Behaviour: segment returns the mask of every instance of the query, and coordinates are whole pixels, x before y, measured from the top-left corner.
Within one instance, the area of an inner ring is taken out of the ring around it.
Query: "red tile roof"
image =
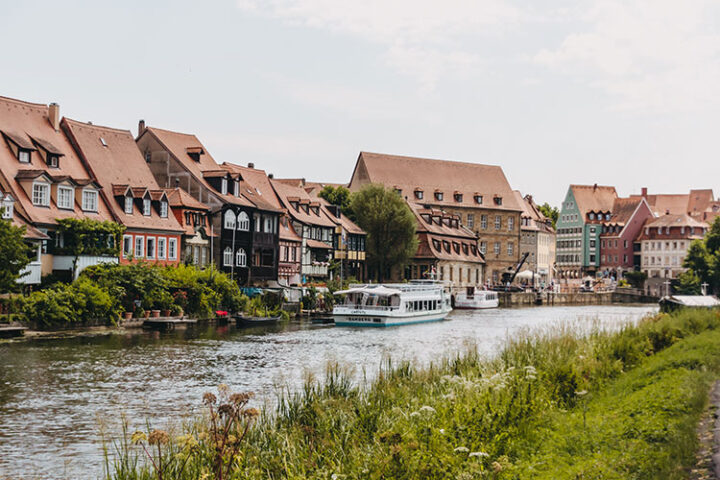
[[[424,190],[423,204],[452,207],[458,206],[475,207],[515,211],[519,211],[523,208],[516,203],[512,190],[501,167],[493,165],[421,158],[365,152],[360,152],[351,183],[351,190],[357,190],[367,183],[380,183],[389,188],[400,188],[404,196],[412,200],[413,192],[419,189]],[[452,192],[456,191],[461,192],[463,196],[461,203],[456,201]],[[482,206],[476,203],[474,197],[477,192],[483,196]],[[443,191],[443,200],[436,200],[432,192]],[[494,205],[493,197],[502,197],[502,205]]]
[[[200,202],[180,188],[175,188],[173,189],[165,189],[167,194],[169,203],[171,207],[181,207],[196,210],[200,210],[205,211],[210,210],[208,206]]]
[[[99,182],[106,190],[107,199],[117,220],[128,228],[174,232],[184,231],[173,215],[168,214],[164,219],[154,204],[150,216],[144,216],[136,204],[132,215],[124,212],[124,200],[116,197],[126,184],[130,186],[134,198],[143,198],[148,192],[152,200],[159,200],[164,195],[138,148],[130,131],[94,125],[63,118],[63,124],[75,143],[87,165]]]
[[[297,234],[287,216],[285,216],[280,219],[279,228],[279,236],[280,240],[289,241],[300,243],[303,239]]]
[[[48,105],[31,103],[0,96],[0,131],[4,133],[0,140],[0,170],[7,181],[11,184],[13,196],[16,201],[16,208],[24,212],[28,221],[36,225],[54,225],[59,218],[88,218],[98,220],[108,220],[113,218],[101,196],[98,201],[98,212],[84,212],[77,204],[73,210],[59,209],[51,195],[50,206],[34,206],[25,188],[15,179],[20,171],[42,170],[50,176],[70,178],[79,185],[90,183],[91,175],[86,169],[62,129],[56,131],[50,123]],[[4,138],[10,138],[10,142],[21,143],[23,147],[32,146],[31,139],[41,142],[46,147],[62,155],[57,168],[48,166],[38,151],[32,148],[30,164],[20,163]],[[33,174],[21,173],[19,180],[29,181]]]
[[[270,183],[270,180],[264,170],[246,167],[231,163],[225,162],[221,165],[226,171],[239,176],[241,180],[241,193],[247,197],[261,209],[272,211],[279,211],[283,208],[275,193]]]
[[[280,201],[291,217],[304,224],[328,227],[333,227],[336,225],[318,208],[318,214],[314,213],[312,208],[308,208],[308,213],[301,207],[295,209],[291,203],[295,198],[299,199],[300,203],[309,205],[311,201],[314,201],[304,189],[299,187],[294,186],[272,179],[270,182]]]
[[[571,185],[570,187],[573,193],[579,211],[584,217],[589,212],[611,212],[614,201],[618,196],[615,187],[610,186],[588,185]]]

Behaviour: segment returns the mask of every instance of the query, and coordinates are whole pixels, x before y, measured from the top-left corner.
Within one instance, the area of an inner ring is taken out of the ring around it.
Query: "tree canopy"
[[[539,211],[546,217],[552,220],[552,227],[555,228],[559,217],[559,211],[557,207],[553,207],[549,205],[546,201],[544,204],[538,207]]]
[[[689,269],[689,274],[682,278],[680,288],[683,290],[696,290],[699,285],[705,283],[708,285],[708,293],[712,292],[720,293],[720,217],[717,217],[708,232],[702,240],[697,240],[693,241],[689,248],[683,264],[684,267]]]
[[[20,277],[20,273],[30,262],[30,247],[24,242],[25,228],[15,226],[8,220],[0,219],[0,258],[2,258],[2,262],[0,262],[0,293],[13,292],[19,290],[19,285],[17,281]],[[4,209],[0,208],[0,212]]]
[[[379,281],[388,276],[392,268],[404,266],[417,251],[418,243],[416,232],[417,227],[415,217],[407,204],[397,192],[391,189],[386,189],[383,185],[371,184],[351,196],[351,207],[355,215],[357,223],[367,234],[366,250],[369,273]]]
[[[336,187],[327,184],[319,193],[318,195],[333,205],[341,207],[342,213],[350,218],[353,218],[353,213],[350,204],[351,193],[347,188],[341,185]]]

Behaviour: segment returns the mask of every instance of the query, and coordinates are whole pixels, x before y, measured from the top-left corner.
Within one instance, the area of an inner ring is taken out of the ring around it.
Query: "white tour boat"
[[[468,287],[465,292],[461,292],[454,296],[454,308],[459,309],[482,309],[497,308],[499,305],[499,300],[498,293],[490,290],[481,290],[474,287]]]
[[[344,302],[335,306],[333,310],[333,317],[337,326],[365,326],[380,327],[402,325],[443,320],[452,309],[449,295],[445,290],[442,285],[431,281],[414,281],[410,283],[392,284],[373,284],[353,285],[347,290],[335,292],[344,296]]]

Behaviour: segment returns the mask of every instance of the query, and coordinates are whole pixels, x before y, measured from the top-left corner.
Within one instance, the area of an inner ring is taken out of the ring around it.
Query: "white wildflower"
[[[489,457],[489,454],[485,452],[479,451],[477,452],[473,452],[469,453],[468,457]]]
[[[469,451],[469,449],[463,446],[462,446],[454,449],[454,452],[457,453],[468,453]]]
[[[411,413],[410,414],[411,419],[413,417],[418,417],[422,414],[419,413],[421,412],[415,411]]]
[[[441,429],[443,428],[439,429],[439,433],[443,435],[445,434],[445,429]]]
[[[426,406],[422,406],[419,410],[421,413],[434,414],[436,411],[433,407],[425,405]]]

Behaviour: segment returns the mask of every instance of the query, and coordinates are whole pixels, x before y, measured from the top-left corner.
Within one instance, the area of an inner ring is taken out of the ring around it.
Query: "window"
[[[49,206],[49,184],[45,183],[34,183],[32,189],[32,203],[37,206]]]
[[[168,239],[168,259],[171,260],[176,260],[177,258],[177,239],[175,238],[172,238]]]
[[[502,197],[494,197],[494,204],[498,206],[501,206],[502,204]]]
[[[132,235],[124,235],[123,238],[123,257],[125,258],[129,258],[133,253]]]
[[[223,194],[227,194],[228,190],[227,178],[222,178],[221,181],[221,193]]]
[[[58,188],[58,199],[57,203],[59,208],[66,209],[73,209],[73,199],[74,189],[70,187],[60,186]]]
[[[475,195],[474,197],[474,201],[478,204],[482,204],[483,203],[483,199],[482,195]]]
[[[474,214],[467,214],[467,227],[470,229],[474,228]]]
[[[267,217],[264,217],[264,232],[267,233],[272,233],[273,229],[273,218],[269,216],[265,216]],[[323,233],[327,233],[325,230]],[[325,240],[325,235],[323,235],[323,236]]]
[[[594,220],[595,216],[595,214],[591,212],[590,214],[589,212],[588,218],[589,216],[589,220]]]
[[[459,193],[455,193],[457,194],[454,194],[454,200],[459,203],[463,201],[463,195]]]
[[[500,231],[502,222],[502,217],[498,215],[498,216],[495,217],[495,229]]]
[[[195,246],[193,249],[193,263],[194,265],[198,265],[200,260],[200,248],[199,246]]]
[[[168,217],[168,202],[164,200],[160,202],[160,215],[163,219]]]
[[[511,242],[510,241],[507,245],[507,252],[508,256],[513,256],[514,252],[514,244]]]
[[[144,155],[144,156],[146,163],[151,163],[151,158],[152,156],[150,151],[146,151]]]
[[[98,191],[85,189],[82,193],[82,207],[83,211],[87,211],[96,212],[98,204]]]
[[[201,265],[206,265],[207,263],[207,259],[208,249],[205,247],[203,247],[201,251]]]
[[[236,225],[236,219],[235,215],[232,210],[229,209],[225,211],[224,218],[224,228],[227,229],[235,229]]]
[[[233,258],[233,253],[231,248],[230,247],[226,247],[223,252],[223,265],[226,266],[232,266]]]
[[[240,267],[245,267],[247,264],[247,259],[246,254],[244,249],[241,248],[237,250],[236,257],[236,265]]]
[[[147,240],[146,258],[153,259],[155,258],[155,251],[156,241],[155,237],[148,237]]]
[[[494,253],[499,256],[501,248],[500,246],[500,242],[495,242],[494,245]]]
[[[234,183],[234,196],[239,197],[239,181],[235,180]]]
[[[416,199],[423,199],[423,191],[421,190],[415,190],[415,195]]]
[[[151,214],[151,200],[148,198],[144,198],[143,201],[143,215],[146,216],[150,216]]]
[[[136,236],[135,239],[135,257],[140,258],[144,257],[144,237],[140,236]]]
[[[158,241],[157,254],[157,258],[160,260],[164,260],[166,257],[166,244],[167,240],[163,237],[159,237],[157,241]]]
[[[481,215],[481,228],[485,230],[486,229],[487,229],[488,224],[488,220],[487,215]]]
[[[480,244],[480,251],[484,256],[486,253],[487,249],[487,245],[486,241],[481,241]]]
[[[248,231],[250,230],[250,221],[248,216],[246,212],[241,212],[238,214],[237,221],[237,230]]]
[[[125,196],[127,197],[124,197],[124,212],[127,214],[132,214],[133,212],[133,197],[129,196]]]
[[[443,193],[444,192],[435,192],[434,196],[437,201],[442,201],[444,196]]]
[[[510,231],[514,230],[514,217],[509,217],[508,220],[508,230]]]
[[[24,163],[30,163],[30,151],[25,149],[19,149],[18,152],[18,158],[19,162]]]

